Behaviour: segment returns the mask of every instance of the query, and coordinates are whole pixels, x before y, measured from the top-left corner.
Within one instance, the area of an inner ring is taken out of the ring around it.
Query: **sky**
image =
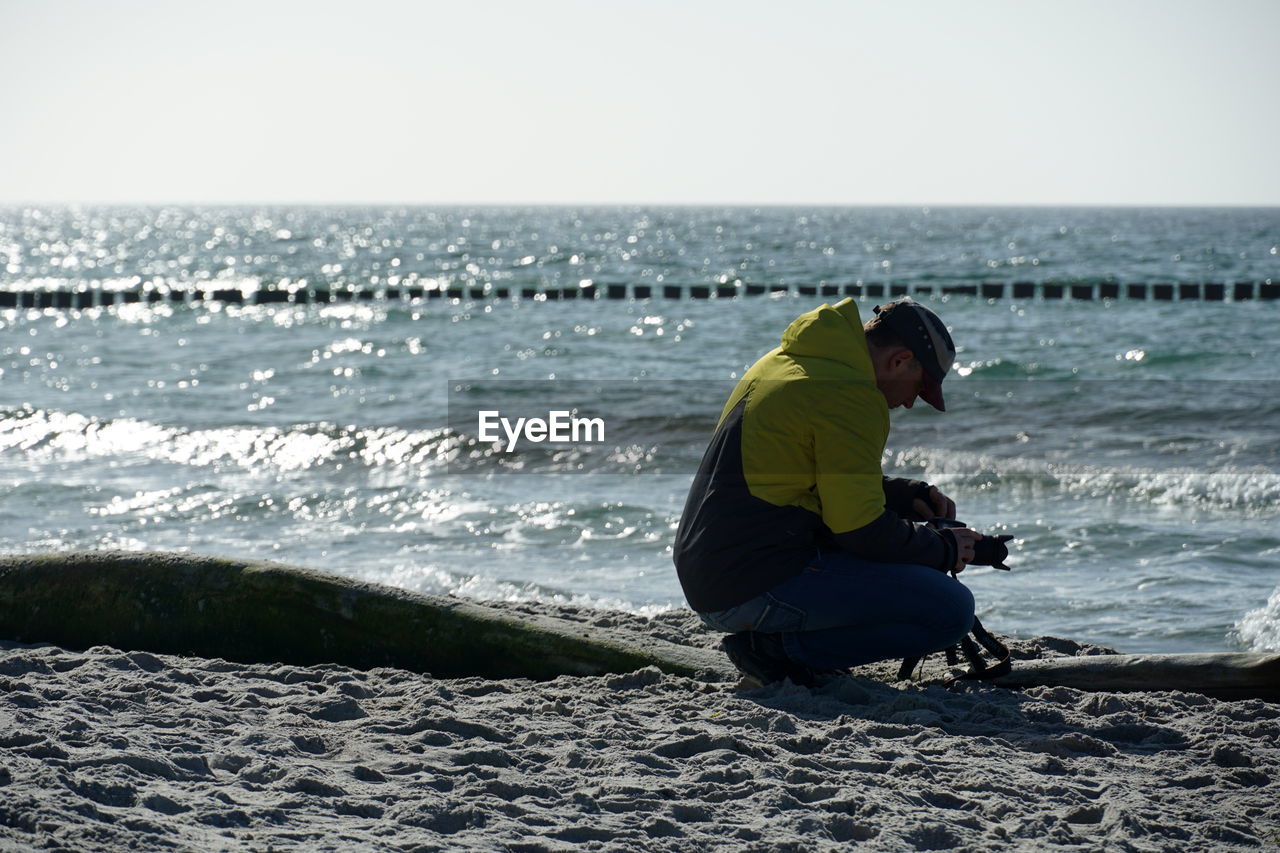
[[[1274,40],[1280,28],[1277,0],[883,0],[768,0],[458,0],[305,0],[0,0],[0,203],[214,203],[988,205],[1280,205],[1280,74]]]

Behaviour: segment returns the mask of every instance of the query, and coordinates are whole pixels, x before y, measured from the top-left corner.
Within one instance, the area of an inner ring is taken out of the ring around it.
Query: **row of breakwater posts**
[[[509,300],[553,301],[570,300],[684,299],[703,300],[790,294],[805,297],[831,297],[970,296],[984,299],[1103,300],[1243,302],[1280,300],[1280,282],[1154,283],[1122,283],[989,282],[954,284],[857,283],[840,285],[734,284],[702,285],[586,284],[565,288],[454,287],[312,288],[207,289],[148,285],[122,289],[101,288],[0,290],[0,309],[55,309],[78,310],[128,304],[197,304],[205,302],[260,305],[449,300]]]

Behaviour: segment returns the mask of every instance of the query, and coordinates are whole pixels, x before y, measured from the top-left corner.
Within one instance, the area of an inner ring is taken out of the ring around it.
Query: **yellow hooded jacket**
[[[695,611],[712,612],[742,604],[804,570],[821,548],[863,550],[854,531],[876,530],[877,538],[895,546],[866,555],[890,562],[918,562],[937,566],[949,557],[943,538],[927,528],[917,528],[887,510],[881,460],[890,426],[888,406],[878,387],[856,303],[847,298],[834,306],[824,305],[797,318],[783,333],[781,345],[758,360],[738,383],[725,406],[691,488],[677,534],[673,555],[685,595]]]

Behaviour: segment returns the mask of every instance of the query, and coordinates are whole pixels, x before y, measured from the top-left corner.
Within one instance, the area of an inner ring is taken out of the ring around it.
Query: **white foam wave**
[[[1257,652],[1280,652],[1280,587],[1278,587],[1263,606],[1245,614],[1234,626],[1234,631],[1240,642],[1247,650]]]
[[[910,448],[886,456],[885,471],[915,472],[932,483],[968,486],[986,490],[992,488],[1047,487],[1096,498],[1129,498],[1159,505],[1196,505],[1219,508],[1242,509],[1263,513],[1280,512],[1280,474],[1268,468],[1224,465],[1218,468],[1169,467],[1161,468],[1137,465],[1084,464],[1022,457],[1009,458],[961,451]]]
[[[232,465],[258,471],[264,467],[283,472],[306,469],[332,461],[355,462],[371,467],[392,466],[427,467],[442,465],[457,440],[448,429],[406,430],[392,427],[372,428],[339,427],[327,424],[304,425],[287,428],[267,427],[226,427],[198,430],[187,430],[130,418],[104,421],[77,413],[35,410],[0,419],[0,452],[16,448],[32,456],[69,461],[113,457],[138,457],[197,467]]]
[[[639,604],[616,597],[566,592],[532,582],[522,583],[479,575],[456,572],[434,565],[412,565],[400,564],[389,571],[365,572],[360,579],[403,588],[430,595],[453,595],[473,600],[515,603],[536,602],[583,607],[602,610],[617,610],[649,617],[675,609],[675,604]]]

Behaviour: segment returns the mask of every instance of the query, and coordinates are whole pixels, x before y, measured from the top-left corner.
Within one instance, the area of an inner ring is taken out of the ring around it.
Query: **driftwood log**
[[[1280,701],[1280,654],[1244,653],[1205,653],[1201,654],[1126,654],[1052,658],[1029,661],[1015,661],[1011,673],[995,679],[992,683],[1006,687],[1059,686],[1098,692],[1134,692],[1175,690],[1198,693],[1228,700],[1255,698]]]
[[[238,560],[181,553],[96,551],[0,557],[0,639],[86,648],[99,645],[253,663],[340,664],[356,668],[395,667],[446,678],[467,677],[550,679],[562,675],[622,673],[653,665],[670,674],[731,681],[737,677],[724,654],[555,618],[524,614],[451,597],[430,596],[277,563]],[[1001,687],[1062,686],[1089,691],[1120,692],[1180,690],[1228,699],[1259,698],[1280,702],[1280,654],[1225,653],[1165,655],[1095,655],[1014,662],[1012,672],[991,682]]]
[[[542,680],[564,675],[623,673],[652,665],[672,674],[728,679],[734,670],[722,654],[548,617],[521,614],[455,598],[426,595],[276,563],[159,552],[79,552],[0,557],[0,637],[27,643],[46,642],[79,649],[100,645],[153,652],[229,659],[242,662],[335,663],[357,668],[396,667],[443,677],[525,677]]]

